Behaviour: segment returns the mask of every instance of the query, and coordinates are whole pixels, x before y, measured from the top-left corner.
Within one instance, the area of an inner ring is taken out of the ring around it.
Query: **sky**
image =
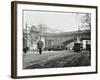
[[[26,12],[26,9],[23,13],[23,19],[24,29],[25,27],[26,22],[28,26],[31,27],[33,26],[31,25],[36,25],[43,24],[47,25],[45,26],[53,30],[55,30],[55,32],[64,32],[77,31],[78,29],[78,25],[80,25],[81,21],[80,22],[81,19],[84,14],[78,13],[74,13],[68,12],[64,13],[66,12],[51,12],[47,11],[49,12],[45,11],[31,11],[27,10]]]

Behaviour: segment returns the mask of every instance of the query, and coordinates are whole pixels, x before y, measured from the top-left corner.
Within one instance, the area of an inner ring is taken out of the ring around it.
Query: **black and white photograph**
[[[16,78],[33,77],[37,77],[56,76],[70,75],[79,74],[86,74],[97,73],[97,6],[76,5],[64,4],[43,3],[33,2],[25,2],[16,1],[12,2],[12,57],[11,55],[12,61],[12,77]]]
[[[91,15],[90,13],[86,13],[68,12],[57,12],[43,11],[39,11],[23,10],[23,69],[27,69],[44,68],[53,68],[64,67],[68,67],[91,66]]]

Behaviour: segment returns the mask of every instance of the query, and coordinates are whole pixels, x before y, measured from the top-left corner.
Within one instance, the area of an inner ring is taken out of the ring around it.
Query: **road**
[[[91,63],[90,58],[90,54],[86,51],[85,50],[80,52],[76,52],[69,50],[65,51],[43,51],[43,53],[41,55],[37,52],[32,52],[25,55],[23,55],[23,68],[26,69],[42,68],[50,68],[65,67],[69,67],[84,66],[90,66],[90,61]]]

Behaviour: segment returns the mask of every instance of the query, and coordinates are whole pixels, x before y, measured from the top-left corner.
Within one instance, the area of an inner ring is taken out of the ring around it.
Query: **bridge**
[[[82,40],[90,40],[91,39],[91,35],[90,31],[84,31],[86,30],[82,31],[78,31],[68,32],[54,33],[47,33],[43,35],[45,36],[43,36],[45,39],[45,47],[50,47],[54,45],[58,45],[63,44],[65,46],[71,43],[72,42],[74,42],[77,38],[78,37]]]

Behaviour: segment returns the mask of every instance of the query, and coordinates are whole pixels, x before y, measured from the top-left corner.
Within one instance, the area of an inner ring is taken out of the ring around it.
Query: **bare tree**
[[[30,31],[32,35],[31,37],[32,41],[42,40],[41,39],[41,37],[45,34],[48,29],[48,27],[44,24],[40,24],[38,25],[34,25],[31,27],[31,31]]]
[[[90,30],[91,26],[91,14],[87,13],[82,17],[81,18],[81,26],[80,24],[81,29],[86,30]]]

